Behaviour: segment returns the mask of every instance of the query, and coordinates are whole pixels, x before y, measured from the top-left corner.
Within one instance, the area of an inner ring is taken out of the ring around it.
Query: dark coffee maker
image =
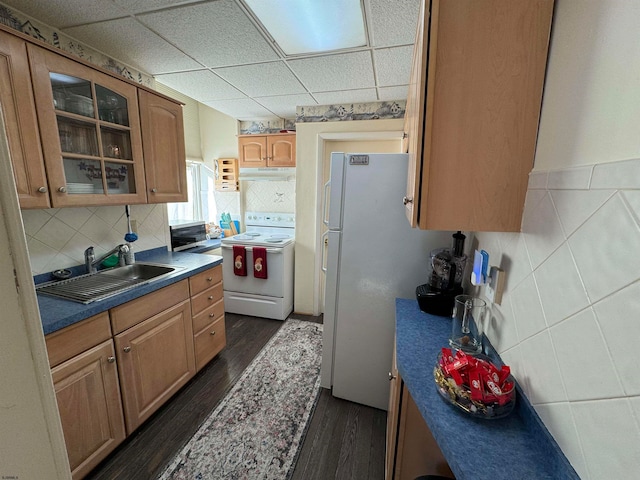
[[[466,236],[459,231],[453,235],[452,247],[436,249],[431,252],[431,275],[428,283],[416,287],[416,295],[420,309],[425,312],[441,316],[451,316],[456,296],[463,293],[462,282],[468,257],[464,253],[464,244]]]

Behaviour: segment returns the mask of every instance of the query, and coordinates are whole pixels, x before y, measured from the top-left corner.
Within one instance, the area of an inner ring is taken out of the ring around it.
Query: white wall
[[[640,2],[632,0],[556,0],[549,60],[535,165],[536,171],[607,162],[638,157],[640,153],[640,136],[637,129],[640,124],[640,60],[640,31],[638,27],[640,16]]]
[[[296,231],[294,309],[296,313],[317,315],[319,311],[319,293],[320,275],[316,249],[318,237],[318,213],[320,194],[318,186],[322,183],[322,161],[319,136],[329,133],[399,131],[403,129],[403,119],[394,119],[390,120],[374,120],[335,122],[296,123],[297,158],[296,175]]]
[[[205,163],[209,168],[214,169],[214,159],[225,158],[238,158],[238,147],[237,136],[240,122],[203,104],[199,104],[200,135],[202,151],[202,157]],[[228,212],[234,217],[240,217],[241,211],[241,201],[240,192],[219,192],[214,192],[218,214],[222,212]]]
[[[508,276],[503,304],[495,309],[488,336],[511,368],[536,409],[574,467],[583,479],[638,478],[640,467],[640,379],[636,360],[640,326],[640,164],[640,34],[637,25],[640,14],[640,3],[632,0],[557,0],[534,175],[530,179],[521,234],[476,233],[477,245],[490,253],[491,264],[503,266]]]

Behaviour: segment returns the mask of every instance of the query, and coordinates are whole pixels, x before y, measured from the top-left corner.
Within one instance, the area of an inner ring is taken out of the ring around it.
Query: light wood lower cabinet
[[[189,285],[191,297],[192,321],[194,336],[195,358],[197,372],[203,367],[226,346],[226,336],[224,312],[222,272],[222,264],[189,278]]]
[[[414,401],[396,369],[394,353],[393,367],[390,374],[391,386],[387,425],[385,472],[385,480],[413,480],[422,475],[437,475],[454,478],[453,474]]]
[[[46,341],[50,362],[53,367],[51,371],[73,479],[77,480],[82,478],[122,442],[126,436],[113,341],[111,337],[108,314],[106,312],[47,336]]]
[[[68,454],[74,480],[82,479],[119,444],[220,352],[226,344],[222,282],[222,266],[218,266],[50,334],[45,339]]]
[[[195,365],[190,305],[189,301],[183,301],[177,305],[138,324],[115,336],[116,353],[122,390],[122,397],[128,434],[132,432],[195,374]]]

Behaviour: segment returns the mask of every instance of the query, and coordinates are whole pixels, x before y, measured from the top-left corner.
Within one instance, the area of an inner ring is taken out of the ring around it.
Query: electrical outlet
[[[137,234],[138,232],[138,224],[137,220],[131,220],[131,226],[132,232]]]
[[[487,299],[491,302],[499,305],[501,304],[506,274],[503,270],[497,267],[493,266],[490,269],[490,281],[486,287],[486,293]]]

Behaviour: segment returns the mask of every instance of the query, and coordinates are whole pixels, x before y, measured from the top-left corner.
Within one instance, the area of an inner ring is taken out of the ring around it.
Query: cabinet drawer
[[[218,265],[218,266],[200,273],[189,278],[190,295],[193,296],[201,292],[222,281],[222,265]]]
[[[189,297],[189,291],[187,279],[181,281],[114,308],[110,310],[111,322],[113,333],[117,334],[150,317],[166,310]]]
[[[226,343],[226,335],[224,317],[221,317],[199,333],[195,335],[194,340],[195,349],[196,369],[199,370],[205,365],[225,347]]]
[[[214,304],[198,314],[193,316],[193,329],[194,333],[198,333],[209,324],[221,318],[224,314],[224,303],[222,299],[220,299]]]
[[[194,316],[199,314],[206,308],[211,306],[218,301],[223,298],[223,286],[221,282],[212,287],[192,297],[191,300],[192,313]]]
[[[48,335],[45,338],[47,350],[50,366],[53,367],[111,338],[111,331],[108,312],[104,312],[80,322]]]

